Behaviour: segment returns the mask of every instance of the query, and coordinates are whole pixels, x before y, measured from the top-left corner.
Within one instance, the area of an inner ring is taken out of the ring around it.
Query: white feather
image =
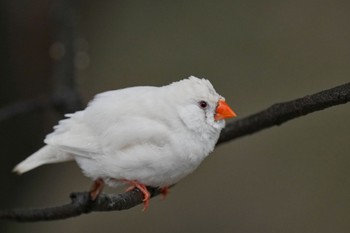
[[[85,175],[93,179],[102,178],[109,185],[119,185],[116,181],[121,179],[136,180],[141,183],[152,186],[167,186],[175,183],[193,171],[208,154],[213,150],[221,130],[224,126],[224,121],[214,121],[214,117],[216,105],[221,97],[207,80],[192,77],[161,87],[136,87],[107,92],[97,95],[85,110],[67,115],[67,119],[61,120],[53,132],[46,137],[45,141],[47,145],[15,167],[15,171],[22,173],[46,163],[59,162],[75,159]],[[199,100],[204,100],[210,105],[204,110],[197,105]]]
[[[19,174],[26,172],[44,164],[63,162],[73,160],[73,156],[53,146],[46,145],[26,159],[17,165],[13,170],[15,172]]]

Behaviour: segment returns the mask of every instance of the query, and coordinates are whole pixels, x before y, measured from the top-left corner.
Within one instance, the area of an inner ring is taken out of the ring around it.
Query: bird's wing
[[[132,149],[132,148],[141,146],[150,146],[160,148],[162,148],[169,143],[169,134],[171,131],[166,124],[161,121],[151,119],[142,117],[132,117],[130,118],[121,120],[119,123],[112,126],[101,135],[100,141],[102,150],[105,155],[115,155],[121,152]]]
[[[137,87],[108,92],[100,94],[93,100],[85,110],[67,115],[69,118],[61,121],[55,128],[55,131],[47,136],[45,143],[59,147],[60,149],[73,154],[86,157],[92,157],[102,155],[111,155],[128,148],[145,144],[150,144],[159,147],[163,146],[168,139],[169,129],[168,123],[170,119],[158,111],[162,101],[154,95],[155,89],[151,87]]]
[[[101,154],[102,151],[99,144],[98,139],[91,128],[84,122],[83,118],[84,112],[82,111],[74,114],[65,115],[70,118],[68,118],[60,121],[58,125],[54,127],[55,131],[48,135],[47,135],[44,142],[49,145],[52,145],[62,150],[75,155],[86,156],[91,156]]]
[[[140,117],[131,117],[127,119],[122,119],[101,132],[97,135],[93,128],[81,122],[77,124],[74,118],[62,120],[53,133],[47,136],[44,142],[49,145],[53,145],[64,151],[80,156],[92,158],[93,157],[103,155],[114,155],[134,147],[145,145],[149,146],[162,147],[167,144],[169,131],[166,125],[158,121]]]

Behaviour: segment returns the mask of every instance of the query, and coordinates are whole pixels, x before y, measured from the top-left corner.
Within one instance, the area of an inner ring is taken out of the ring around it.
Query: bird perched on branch
[[[46,145],[16,166],[13,170],[20,174],[45,164],[75,160],[85,175],[94,181],[90,193],[91,199],[95,200],[103,189],[104,184],[114,187],[124,184],[131,184],[130,189],[137,188],[144,194],[144,209],[148,208],[150,196],[146,186],[159,187],[166,193],[168,186],[174,184],[197,168],[202,161],[214,148],[222,129],[225,125],[225,119],[237,116],[226,103],[224,98],[217,93],[209,81],[191,76],[189,78],[160,87],[134,87],[105,92],[97,95],[89,104],[85,110],[66,115],[66,119],[60,121],[51,134],[47,135],[45,141]]]

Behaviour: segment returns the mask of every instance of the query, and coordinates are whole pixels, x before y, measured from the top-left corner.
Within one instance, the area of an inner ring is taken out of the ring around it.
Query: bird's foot
[[[100,178],[98,179],[96,179],[93,184],[90,191],[90,196],[92,201],[96,200],[99,195],[102,191],[104,186],[104,181]]]
[[[160,188],[160,192],[162,196],[163,201],[169,193],[169,187],[165,186],[167,187]]]
[[[143,211],[147,210],[148,206],[149,208],[149,203],[151,196],[145,185],[133,180],[122,180],[122,181],[131,185],[131,186],[126,189],[126,192],[130,191],[136,188],[140,190],[144,196],[144,197],[143,201],[144,205]]]

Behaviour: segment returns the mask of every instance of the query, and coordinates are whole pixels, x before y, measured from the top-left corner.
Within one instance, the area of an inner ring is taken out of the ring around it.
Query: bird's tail
[[[66,152],[58,150],[57,148],[52,146],[46,145],[36,152],[14,167],[13,172],[20,174],[24,173],[35,168],[44,164],[55,163],[67,161],[74,159],[72,155]]]

